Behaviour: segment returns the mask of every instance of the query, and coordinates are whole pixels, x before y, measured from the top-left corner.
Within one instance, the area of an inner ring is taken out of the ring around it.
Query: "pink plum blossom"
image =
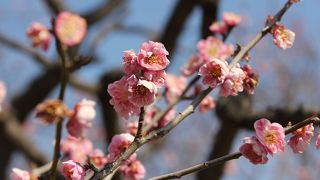
[[[154,101],[156,97],[157,92],[157,88],[155,84],[152,82],[145,80],[139,79],[134,75],[133,75],[129,78],[128,79],[128,85],[129,83],[128,90],[129,94],[128,97],[129,101],[136,106],[140,107],[152,104]]]
[[[32,179],[31,174],[27,171],[22,170],[17,168],[13,168],[11,173],[10,175],[10,179],[13,180],[30,180]]]
[[[214,58],[215,59],[213,59],[202,66],[200,67],[199,72],[199,76],[200,74],[203,78],[203,83],[206,85],[210,86],[211,88],[215,88],[216,86],[221,84],[224,80],[229,71],[228,66],[227,68],[227,63],[226,61],[222,61]]]
[[[138,62],[140,65],[141,66],[149,70],[157,71],[158,70],[162,70],[166,68],[170,62],[169,61],[167,58],[168,52],[165,48],[163,44],[158,42],[148,41],[150,42],[145,42],[141,45],[139,54],[138,55]]]
[[[144,78],[149,81],[153,82],[158,88],[162,87],[165,83],[166,73],[164,70],[154,71],[145,70],[143,73]]]
[[[199,57],[203,59],[207,62],[212,60],[212,58],[216,58],[222,60],[226,60],[233,52],[233,46],[231,45],[226,45],[219,39],[212,36],[210,36],[205,39],[200,40],[197,45],[197,46],[199,53]]]
[[[109,150],[108,158],[108,162],[112,162],[113,161],[123,152],[130,146],[134,139],[134,138],[135,137],[128,133],[124,133],[117,135],[113,136],[113,137],[110,144],[109,143],[108,152]],[[130,160],[134,160],[136,155],[134,154],[128,159]]]
[[[127,180],[139,180],[143,179],[146,173],[146,171],[144,167],[140,161],[136,160],[135,161],[128,163],[130,164],[123,165],[120,169],[124,174],[124,179]]]
[[[275,45],[284,50],[292,47],[295,39],[295,33],[288,29],[285,29],[285,27],[279,23],[275,23],[277,24],[271,29],[271,33],[273,36],[273,41]]]
[[[172,102],[178,98],[179,98],[180,94],[181,96],[186,86],[186,82],[187,82],[186,78],[182,76],[178,76],[171,74],[167,74],[165,84],[166,89],[165,93],[165,97],[168,103]]]
[[[69,12],[64,11],[59,13],[56,18],[54,27],[54,31],[58,39],[64,44],[68,46],[73,46],[79,44],[84,38],[86,34],[87,30],[87,24],[85,19],[76,14]]]
[[[187,63],[187,64],[184,65],[181,69],[181,74],[185,76],[190,76],[197,72],[198,72],[198,71],[200,67],[204,62],[205,61],[197,56],[194,55],[190,57]]]
[[[72,160],[67,160],[69,161],[62,162],[61,169],[61,171],[64,176],[67,180],[84,180],[85,173],[85,169],[80,165]]]
[[[67,139],[61,141],[61,152],[65,153],[68,157],[70,159],[81,164],[86,162],[87,161],[87,157],[93,150],[93,146],[92,142],[88,139],[82,138],[83,139],[78,139],[71,136],[68,136]]]
[[[272,123],[268,120],[263,118],[261,119],[256,121],[254,124],[255,131],[258,139],[265,147],[266,148],[268,153],[272,155],[284,151],[285,142],[284,137],[285,139],[284,129],[280,124],[276,123]]]
[[[245,78],[245,74],[241,68],[240,69],[238,64],[237,66],[236,66],[232,68],[231,69],[225,78],[224,81],[221,86],[220,93],[221,96],[227,96],[231,95],[234,96],[238,95],[238,93],[243,91],[243,81]]]
[[[94,119],[96,115],[95,107],[96,103],[93,101],[84,99],[74,107],[73,114],[67,124],[67,129],[70,135],[74,136],[75,137],[82,137],[84,129],[85,129],[92,126],[92,122]]]
[[[139,64],[137,60],[137,56],[134,50],[125,50],[122,59],[123,59],[122,68],[125,73],[129,75],[138,73],[142,68]]]
[[[243,141],[244,141],[244,144],[239,149],[241,153],[245,158],[249,159],[250,162],[254,164],[264,164],[268,161],[267,154],[268,154],[266,148],[259,142],[257,138],[253,136],[254,137],[245,137]]]
[[[205,113],[214,108],[215,107],[215,103],[213,98],[209,95],[207,95],[201,102],[199,105],[199,110],[201,113]]]
[[[101,151],[103,150],[97,149],[93,150],[89,155],[89,157],[92,163],[98,168],[102,168],[107,162],[107,160],[103,152]]]
[[[259,81],[259,77],[257,73],[253,72],[252,68],[248,65],[247,64],[242,67],[244,74],[245,72],[245,77],[243,81],[243,86],[245,90],[248,94],[254,94],[254,90],[258,84]]]
[[[140,107],[139,107],[135,105],[130,101],[129,100],[129,96],[130,92],[128,90],[128,76],[125,76],[120,79],[121,80],[116,81],[111,84],[108,85],[108,92],[112,98],[110,101],[110,105],[111,103],[114,107],[114,108],[123,118],[128,119],[129,117],[130,116],[135,115],[139,115],[140,113]]]
[[[126,125],[127,129],[126,127],[126,132],[132,135],[133,136],[135,136],[137,132],[138,126],[138,121],[134,121],[130,122],[127,122]]]
[[[6,91],[6,87],[4,82],[0,81],[0,113],[2,109],[2,104],[4,103],[7,92]]]
[[[47,51],[49,47],[49,44],[51,40],[51,35],[49,31],[45,26],[38,22],[35,22],[31,24],[31,25],[28,29],[26,35],[30,38],[32,42],[32,46],[35,47],[40,47],[45,51]]]
[[[226,34],[228,31],[229,30],[227,25],[223,22],[215,22],[211,24],[209,28],[211,32],[215,33]]]
[[[224,23],[228,26],[234,26],[238,25],[241,21],[241,17],[239,15],[229,12],[225,12],[223,15],[223,19]]]
[[[314,129],[313,124],[309,124],[301,128],[292,133],[294,135],[289,139],[288,144],[292,149],[294,153],[303,153],[306,149],[310,143],[313,135]]]

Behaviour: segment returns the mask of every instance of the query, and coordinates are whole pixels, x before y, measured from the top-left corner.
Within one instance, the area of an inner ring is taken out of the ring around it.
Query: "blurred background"
[[[77,54],[92,56],[94,61],[88,65],[73,71],[65,96],[65,101],[68,107],[72,107],[83,98],[91,99],[97,102],[98,115],[88,135],[96,147],[106,150],[108,143],[114,134],[124,132],[124,120],[118,119],[108,102],[107,85],[121,77],[122,51],[129,49],[138,50],[141,43],[148,40],[162,41],[170,54],[169,58],[171,62],[167,72],[178,75],[180,68],[196,50],[196,44],[200,39],[211,35],[208,28],[213,21],[221,19],[223,12],[233,12],[242,16],[242,23],[234,29],[226,43],[245,45],[264,25],[267,15],[274,15],[284,4],[285,0],[152,0],[80,0],[76,1],[68,0],[61,1],[57,0],[30,1],[20,0],[0,0],[0,79],[6,83],[8,94],[4,109],[6,115],[1,116],[0,125],[0,179],[6,179],[12,167],[27,169],[49,162],[53,154],[54,126],[45,126],[34,116],[34,107],[45,99],[57,97],[59,86],[59,69],[56,65],[58,61],[55,45],[51,44],[48,52],[44,53],[39,49],[32,49],[30,43],[25,33],[31,22],[38,21],[50,27],[52,16],[62,10],[68,10],[79,14],[87,19],[89,26],[88,33],[83,43],[73,51]],[[259,72],[260,82],[253,97],[243,94],[237,97],[219,98],[215,90],[212,94],[216,99],[217,106],[213,111],[206,114],[195,113],[164,138],[153,144],[144,146],[138,153],[138,157],[146,167],[148,178],[181,169],[228,153],[237,151],[242,142],[242,138],[252,134],[253,121],[263,117],[287,125],[289,121],[295,123],[319,112],[320,104],[320,43],[319,34],[320,26],[319,1],[305,0],[293,6],[285,15],[282,22],[289,29],[296,33],[296,39],[293,47],[285,51],[281,50],[274,45],[270,36],[266,36],[250,53],[251,57],[250,65]],[[225,179],[294,179],[298,180],[319,179],[320,157],[313,141],[305,153],[296,155],[288,147],[284,153],[270,157],[267,165],[253,165],[243,158],[197,173],[183,177],[183,179]],[[49,60],[52,65],[48,66],[39,63],[38,58]],[[182,109],[188,102],[178,105],[178,110]],[[316,129],[315,134],[320,130]]]

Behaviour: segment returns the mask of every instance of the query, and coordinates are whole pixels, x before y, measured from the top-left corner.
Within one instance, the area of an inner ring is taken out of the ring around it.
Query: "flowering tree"
[[[316,111],[302,111],[298,113],[285,110],[276,110],[265,113],[252,113],[252,107],[243,105],[246,101],[249,101],[259,83],[259,74],[252,67],[249,53],[266,35],[271,35],[276,46],[283,50],[292,48],[296,34],[280,22],[290,7],[298,4],[299,0],[288,0],[276,14],[266,18],[265,25],[250,41],[243,45],[226,44],[227,39],[242,21],[241,16],[233,13],[224,13],[221,21],[210,14],[212,18],[204,18],[202,38],[195,46],[197,51],[181,68],[181,72],[173,74],[166,70],[172,62],[168,54],[174,52],[175,41],[170,31],[173,26],[176,31],[181,31],[181,24],[175,24],[175,13],[180,10],[183,16],[185,10],[197,4],[201,6],[205,14],[212,10],[216,11],[219,1],[211,2],[178,2],[162,38],[158,41],[149,40],[141,44],[139,50],[123,50],[121,73],[108,73],[102,80],[103,86],[90,86],[76,79],[73,72],[94,61],[94,57],[81,54],[79,50],[85,39],[90,26],[105,16],[122,3],[121,1],[111,0],[96,10],[81,16],[71,12],[60,2],[47,0],[47,4],[54,13],[50,26],[46,26],[38,22],[32,23],[26,33],[31,42],[32,48],[0,35],[0,42],[29,54],[48,71],[33,83],[43,83],[45,88],[31,88],[24,94],[9,105],[5,103],[8,89],[4,82],[0,81],[0,101],[1,121],[4,125],[4,141],[15,145],[4,151],[9,155],[13,148],[19,148],[38,166],[29,171],[13,167],[10,179],[35,179],[39,178],[50,179],[62,178],[69,179],[112,179],[118,171],[124,179],[144,179],[148,173],[137,155],[140,148],[148,144],[152,146],[159,138],[164,138],[189,116],[198,110],[204,114],[215,108],[222,124],[219,131],[222,138],[217,138],[212,152],[208,161],[174,172],[158,176],[150,179],[172,179],[198,172],[199,179],[219,179],[225,162],[243,157],[253,164],[266,164],[271,157],[284,151],[287,144],[295,154],[303,153],[308,147],[314,134],[314,125],[318,125],[320,121]],[[52,159],[48,160],[25,138],[20,130],[19,119],[25,119],[27,114],[35,108],[36,112],[35,116],[45,124],[56,126]],[[108,147],[104,149],[96,148],[87,135],[96,117],[96,101],[84,98],[71,108],[66,105],[66,90],[69,83],[75,87],[91,93],[97,94],[103,105],[103,111],[105,116],[108,136]],[[229,153],[232,140],[240,127],[253,128],[255,133],[251,136],[245,137],[237,152]],[[54,44],[59,61],[53,63],[33,48],[39,48],[46,52]],[[56,83],[60,84],[57,98],[44,99]],[[119,133],[113,122],[121,122],[126,129]],[[320,136],[318,135],[315,146],[320,149]],[[26,100],[30,100],[30,104],[22,107],[21,103]],[[91,46],[95,47],[99,40],[94,38]],[[63,129],[67,129],[67,137],[62,136]],[[290,137],[287,142],[285,138],[286,134]],[[215,171],[207,170],[215,166]],[[60,78],[51,79],[59,74]],[[210,92],[216,92],[216,97]],[[181,102],[187,102],[186,106]]]

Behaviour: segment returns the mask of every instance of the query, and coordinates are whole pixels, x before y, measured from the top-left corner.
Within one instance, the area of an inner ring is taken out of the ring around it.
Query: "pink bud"
[[[49,44],[51,40],[51,35],[49,31],[45,26],[40,23],[36,22],[35,22],[28,28],[27,32],[27,36],[31,39],[33,48],[34,47],[40,47],[45,51],[47,51],[49,46]]]

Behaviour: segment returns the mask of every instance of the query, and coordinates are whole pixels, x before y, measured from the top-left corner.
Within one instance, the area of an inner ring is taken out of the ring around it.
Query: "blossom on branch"
[[[197,72],[198,72],[198,71],[200,67],[204,62],[204,60],[195,55],[194,55],[190,57],[188,61],[181,69],[181,74],[185,76],[190,76]]]
[[[124,173],[124,180],[139,180],[143,179],[146,173],[146,171],[143,165],[140,161],[136,160],[124,165],[123,164],[120,168],[120,171]]]
[[[87,158],[93,150],[93,146],[92,142],[88,139],[84,138],[75,138],[71,136],[68,136],[67,139],[61,141],[61,152],[65,153],[69,159],[82,164],[86,162],[87,160]]]
[[[205,113],[214,108],[215,107],[215,103],[213,98],[209,95],[208,95],[200,102],[199,106],[199,110],[201,113]]]
[[[89,158],[91,162],[94,165],[98,168],[102,168],[107,162],[107,160],[103,152],[100,149],[96,149],[94,150],[89,154]]]
[[[164,70],[154,71],[145,70],[143,73],[143,76],[146,80],[150,81],[155,84],[158,88],[162,87],[165,83],[166,76],[166,72]]]
[[[249,159],[250,162],[254,164],[264,164],[268,161],[267,154],[268,154],[266,148],[261,144],[257,138],[253,136],[254,137],[245,137],[243,140],[244,144],[239,149],[241,153],[245,158]]]
[[[208,62],[215,58],[222,60],[226,60],[233,52],[233,47],[230,43],[230,45],[226,45],[219,39],[212,36],[210,36],[205,39],[199,41],[197,45],[198,50],[199,54],[199,58],[205,59],[203,60],[206,62]]]
[[[55,20],[54,29],[54,31],[58,39],[64,44],[68,46],[73,46],[78,44],[81,43],[85,36],[87,31],[87,24],[85,19],[76,14],[69,12],[63,11],[65,12],[60,12],[57,16]]]
[[[75,106],[71,117],[67,124],[67,129],[70,135],[74,136],[75,137],[82,137],[83,135],[84,129],[88,128],[92,126],[92,122],[94,119],[96,115],[95,107],[96,103],[94,101],[83,99],[82,101]]]
[[[136,74],[143,68],[139,65],[139,64],[137,60],[137,56],[134,50],[125,50],[122,58],[123,60],[122,64],[122,68],[124,72],[125,73],[129,75]]]
[[[166,87],[165,94],[166,101],[169,102],[169,103],[174,101],[181,96],[186,86],[186,82],[187,82],[186,78],[182,76],[177,76],[173,74],[167,74],[166,78],[165,87]]]
[[[229,12],[225,12],[223,15],[223,20],[226,25],[229,26],[233,27],[234,26],[238,25],[241,21],[241,17],[238,15],[234,13]]]
[[[121,80],[116,81],[111,84],[108,85],[108,92],[112,98],[110,101],[110,105],[111,103],[114,107],[114,108],[123,118],[128,119],[129,117],[130,116],[135,115],[139,115],[140,111],[140,107],[137,106],[132,103],[129,99],[128,82],[128,76],[125,76],[120,79]]]
[[[216,33],[225,34],[227,33],[229,29],[227,25],[226,26],[225,22],[215,22],[211,24],[209,28],[211,32]]]
[[[245,90],[248,94],[254,94],[254,90],[258,84],[259,81],[259,77],[257,73],[253,72],[252,68],[248,65],[247,64],[242,67],[244,74],[245,72],[245,77],[243,81],[243,86]]]
[[[149,42],[145,42],[141,45],[139,54],[138,55],[138,62],[140,65],[141,66],[146,69],[155,71],[160,70],[162,70],[166,68],[170,62],[169,61],[167,58],[167,55],[169,55],[168,51],[167,51],[162,43],[150,41]]]
[[[124,133],[117,135],[113,136],[110,145],[109,143],[108,151],[109,153],[107,159],[108,157],[108,162],[112,162],[113,161],[120,156],[122,152],[123,152],[130,146],[134,139],[134,138],[135,137],[128,133]],[[130,157],[127,161],[135,160],[136,154],[134,154],[130,156]]]
[[[306,149],[310,143],[313,135],[314,129],[313,124],[309,124],[301,128],[292,133],[294,135],[289,139],[288,144],[292,149],[294,153],[303,153]]]
[[[47,51],[49,47],[49,44],[51,40],[51,35],[49,31],[45,26],[40,23],[36,22],[35,22],[31,24],[31,25],[28,29],[26,33],[29,38],[30,38],[32,42],[32,46],[35,47],[40,47],[45,51]]]
[[[206,85],[210,86],[211,88],[215,88],[216,86],[222,84],[225,79],[229,71],[227,62],[217,59],[214,58],[202,66],[200,67],[199,72],[199,76],[200,74],[203,78],[203,83]]]
[[[85,173],[85,169],[80,165],[78,163],[71,160],[67,160],[69,161],[62,162],[61,169],[61,171],[64,176],[67,180],[84,180]]]
[[[284,137],[285,139],[284,129],[280,124],[276,123],[272,123],[268,120],[263,118],[261,119],[256,121],[254,124],[256,135],[260,143],[264,145],[268,153],[272,155],[284,151],[285,142]]]
[[[49,123],[54,123],[57,121],[61,120],[62,118],[70,116],[70,112],[67,107],[63,102],[63,101],[56,99],[50,99],[36,106],[36,116],[46,123],[51,124]]]
[[[127,79],[128,81],[128,91],[129,93],[128,98],[131,103],[139,107],[140,107],[152,104],[154,101],[156,97],[157,92],[157,88],[155,84],[149,81],[140,79],[138,79],[134,74]]]
[[[275,45],[284,50],[292,47],[295,39],[295,33],[288,29],[284,29],[286,28],[278,22],[277,22],[273,28],[271,29],[271,33],[273,36],[273,41]]]
[[[236,65],[235,67],[231,68],[227,75],[226,76],[221,86],[220,93],[221,96],[227,96],[231,95],[234,96],[238,95],[238,93],[243,91],[244,87],[243,86],[243,82],[246,76],[242,69],[241,70],[240,65]]]

